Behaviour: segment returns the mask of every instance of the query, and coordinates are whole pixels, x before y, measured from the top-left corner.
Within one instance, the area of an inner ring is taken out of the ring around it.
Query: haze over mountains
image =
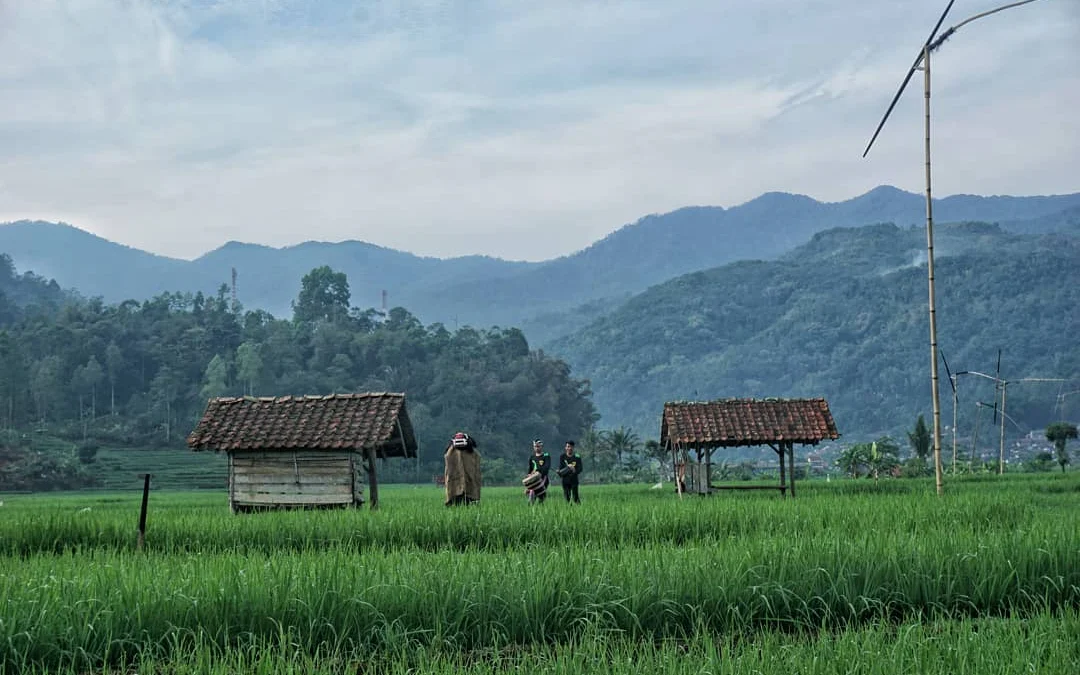
[[[378,306],[382,289],[389,291],[391,306],[402,306],[426,323],[521,326],[532,344],[568,360],[576,377],[590,379],[604,427],[631,424],[649,436],[659,402],[672,398],[738,396],[827,396],[845,433],[870,434],[892,431],[926,409],[925,233],[922,197],[884,186],[846,202],[822,203],[802,196],[771,192],[736,208],[689,207],[640,219],[575,254],[540,263],[513,262],[482,256],[447,259],[425,258],[363,242],[307,243],[279,249],[233,241],[191,262],[158,256],[107,241],[68,225],[26,221],[0,226],[0,248],[21,272],[30,270],[90,297],[101,296],[108,302],[148,298],[165,291],[216,292],[235,266],[239,273],[238,296],[244,306],[288,317],[303,274],[324,264],[348,273],[354,307]],[[940,343],[955,369],[985,370],[999,347],[1005,350],[1006,377],[1080,377],[1080,194],[1046,197],[947,197],[936,204]],[[1009,391],[1011,416],[1030,429],[1052,417],[1046,391]],[[35,293],[45,293],[44,281],[29,280]]]
[[[0,251],[10,254],[20,271],[31,270],[90,297],[101,296],[106,302],[148,298],[167,290],[213,293],[238,270],[238,297],[246,309],[263,309],[277,316],[289,316],[302,274],[323,263],[348,274],[354,306],[378,306],[385,289],[391,306],[404,306],[426,323],[522,326],[534,343],[551,340],[606,312],[628,297],[666,279],[744,259],[773,259],[827,228],[889,222],[901,225],[922,223],[924,216],[923,196],[883,186],[845,202],[825,203],[800,195],[772,191],[736,207],[692,206],[664,214],[647,216],[572,254],[540,263],[514,262],[483,256],[444,259],[421,257],[357,240],[335,243],[307,242],[282,249],[233,241],[190,262],[156,255],[105,240],[66,224],[23,221],[0,226]],[[1079,194],[1028,197],[956,195],[936,200],[936,221],[997,221],[1013,231],[1052,231],[1080,217]]]

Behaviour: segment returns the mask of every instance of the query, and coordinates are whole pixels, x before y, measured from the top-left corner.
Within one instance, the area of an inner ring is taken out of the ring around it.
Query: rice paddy
[[[0,510],[0,673],[359,672],[796,672],[1077,672],[1080,660],[1080,473],[951,481],[942,499],[923,481],[804,482],[795,501],[766,493],[684,497],[642,486],[584,486],[579,507],[553,499],[530,509],[517,488],[485,488],[481,506],[446,510],[435,487],[383,486],[381,509],[273,512],[231,516],[223,492],[152,492],[144,550],[135,549],[140,492],[5,495]]]

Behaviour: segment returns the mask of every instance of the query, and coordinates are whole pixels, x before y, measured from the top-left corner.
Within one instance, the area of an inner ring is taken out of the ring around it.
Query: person
[[[557,473],[562,479],[562,485],[565,498],[568,503],[573,499],[573,503],[580,503],[579,492],[579,477],[583,469],[583,461],[581,457],[575,454],[575,443],[572,439],[565,442],[564,453],[560,457],[559,466]]]
[[[475,439],[463,431],[454,434],[444,454],[445,506],[468,505],[478,503],[480,499],[481,481],[480,456]]]
[[[537,472],[541,475],[542,481],[539,486],[526,491],[530,504],[537,502],[543,503],[546,499],[549,482],[549,475],[551,463],[550,454],[544,451],[543,441],[539,439],[533,439],[533,453],[529,458],[527,473]]]

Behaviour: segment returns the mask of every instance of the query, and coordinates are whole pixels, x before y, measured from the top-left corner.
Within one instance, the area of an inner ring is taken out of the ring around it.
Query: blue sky
[[[844,200],[881,184],[922,191],[921,79],[916,79],[867,159],[861,151],[946,0],[832,0],[729,2],[705,0],[0,0],[0,221],[27,218],[63,220],[113,240],[162,254],[191,258],[233,239],[279,246],[310,240],[358,239],[440,258],[476,252],[531,261],[573,252],[638,217],[691,204],[736,205],[769,190],[797,192],[828,201]],[[1047,194],[1080,191],[1080,0],[1041,0],[967,25],[936,54],[933,63],[935,194]],[[1002,1],[957,0],[946,26]]]

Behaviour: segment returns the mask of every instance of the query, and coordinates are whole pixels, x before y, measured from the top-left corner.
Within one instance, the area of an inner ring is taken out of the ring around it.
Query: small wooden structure
[[[362,468],[366,471],[370,492],[370,509],[379,506],[375,458],[416,457],[418,446],[402,393],[359,393],[322,396],[246,397],[211,398],[201,419],[186,441],[194,451],[211,450],[228,452],[228,485],[231,511],[270,507],[315,507],[359,505],[363,502]]]
[[[815,445],[822,440],[839,438],[839,434],[825,399],[730,399],[702,402],[665,402],[661,424],[660,445],[672,454],[677,490],[703,494],[722,489],[779,489],[782,496],[787,492],[795,497],[794,444]],[[716,448],[767,445],[779,455],[780,478],[778,487],[739,485],[718,486],[711,483],[711,455]],[[791,468],[789,485],[786,481],[785,458]],[[688,460],[691,449],[696,453],[696,463]]]

